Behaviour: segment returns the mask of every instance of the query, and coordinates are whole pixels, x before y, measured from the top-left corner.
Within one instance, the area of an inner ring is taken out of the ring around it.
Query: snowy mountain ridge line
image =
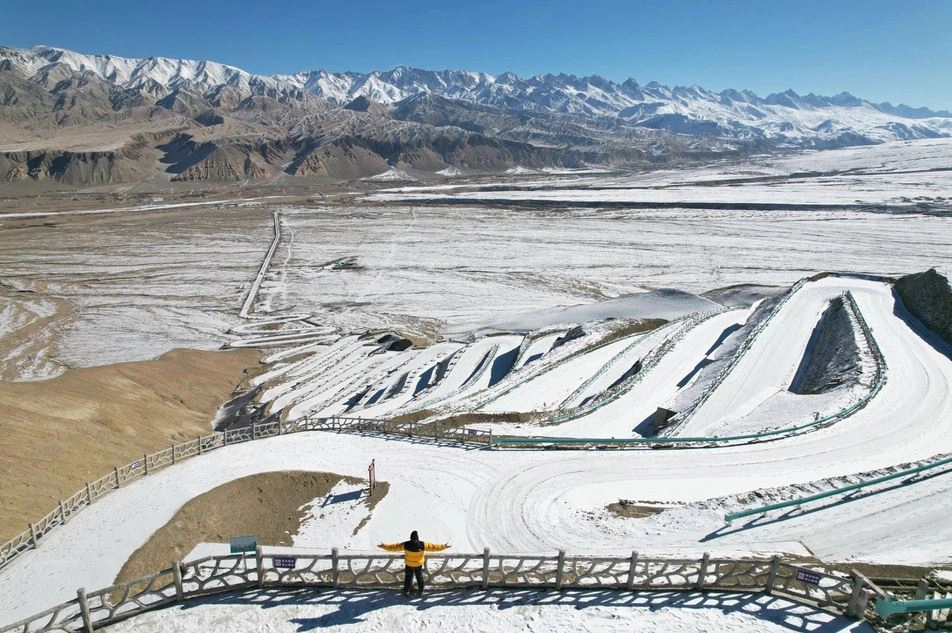
[[[341,106],[360,96],[388,105],[429,95],[514,111],[615,118],[640,127],[691,135],[707,135],[743,141],[765,140],[794,146],[812,138],[843,138],[848,145],[891,141],[952,135],[952,112],[866,101],[844,92],[834,96],[800,95],[790,90],[762,98],[749,90],[712,92],[696,85],[668,87],[655,81],[642,85],[631,78],[619,84],[596,75],[582,77],[546,74],[523,78],[509,72],[498,75],[460,70],[431,71],[402,66],[386,71],[333,73],[322,69],[282,75],[256,75],[232,66],[210,61],[178,60],[159,57],[136,59],[105,55],[87,55],[59,48],[40,46],[29,49],[0,47],[0,69],[13,70],[36,82],[57,77],[56,69],[90,73],[118,87],[158,94],[182,88],[209,94],[229,85],[246,93],[276,95],[299,100],[311,94]]]
[[[490,104],[508,97],[529,99],[524,109],[558,109],[542,105],[553,100],[541,91],[560,91],[563,96],[576,95],[575,103],[567,103],[562,111],[595,114],[619,114],[627,107],[665,101],[688,103],[702,100],[758,106],[781,106],[794,109],[813,109],[829,107],[867,107],[909,119],[952,118],[952,111],[871,102],[844,92],[834,96],[800,95],[792,90],[761,97],[749,90],[726,89],[719,92],[709,91],[697,85],[669,87],[654,81],[641,85],[633,78],[617,83],[597,75],[586,76],[541,74],[526,78],[507,71],[499,75],[463,70],[427,70],[401,65],[391,70],[362,73],[348,71],[336,73],[321,69],[288,74],[257,75],[233,66],[208,60],[173,59],[164,57],[128,58],[111,55],[90,55],[56,47],[38,46],[28,49],[0,46],[0,56],[26,76],[33,77],[51,64],[63,64],[78,72],[89,71],[104,80],[123,87],[141,87],[151,81],[171,87],[190,82],[197,87],[213,87],[223,84],[238,86],[258,82],[277,88],[284,86],[301,89],[342,104],[362,95],[382,103],[393,103],[416,95],[434,93],[444,97]]]

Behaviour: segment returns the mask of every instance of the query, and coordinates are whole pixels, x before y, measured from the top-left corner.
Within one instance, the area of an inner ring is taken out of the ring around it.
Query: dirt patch
[[[925,578],[932,572],[933,568],[913,565],[893,565],[853,562],[828,563],[820,561],[823,566],[830,570],[848,574],[854,569],[874,581],[887,579],[892,580],[909,581],[913,587],[918,580]]]
[[[146,575],[168,567],[171,561],[183,559],[200,542],[226,542],[235,535],[256,535],[260,545],[288,546],[292,544],[292,536],[298,532],[301,522],[309,513],[308,506],[314,501],[327,496],[339,482],[360,485],[367,483],[359,479],[326,472],[281,471],[256,474],[226,483],[189,501],[141,547],[124,564],[116,579],[117,583]],[[373,493],[364,497],[370,512],[388,492],[389,484],[379,481]]]
[[[608,504],[605,508],[613,515],[623,518],[633,518],[637,519],[649,517],[660,513],[669,508],[662,506],[641,504],[620,500],[620,501]]]
[[[18,325],[0,336],[0,380],[17,380],[26,377],[53,375],[58,373],[57,362],[51,355],[58,338],[58,333],[66,329],[78,314],[73,303],[47,294],[46,283],[31,280],[19,282],[23,289],[15,289],[9,284],[0,282],[0,308],[5,304],[10,308],[6,316],[14,323],[20,321]]]
[[[638,333],[642,333],[654,330],[669,322],[665,319],[642,319],[640,320],[635,320],[625,323],[614,329],[599,341],[599,345],[615,341],[630,335]]]
[[[389,422],[396,424],[410,422],[427,421],[426,428],[434,430],[445,430],[458,428],[473,424],[488,423],[525,423],[537,421],[545,414],[540,412],[513,412],[493,413],[471,412],[454,414],[441,418],[433,418],[437,413],[430,409],[422,409],[393,417]]]
[[[155,360],[68,370],[58,377],[44,381],[0,383],[0,479],[3,483],[0,498],[0,540],[5,540],[26,528],[28,524],[56,507],[58,501],[81,489],[84,483],[107,474],[115,465],[127,463],[142,455],[211,432],[210,424],[220,404],[229,398],[251,367],[257,366],[259,355],[254,349],[223,351],[174,350]]]
[[[397,415],[390,418],[390,422],[396,423],[417,422],[430,417],[436,414],[435,410],[425,408]]]

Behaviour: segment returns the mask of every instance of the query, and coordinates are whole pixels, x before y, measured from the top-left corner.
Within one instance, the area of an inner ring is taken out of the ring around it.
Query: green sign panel
[[[234,554],[239,553],[254,552],[257,548],[257,536],[244,536],[242,537],[234,537],[229,540],[230,549],[230,553]]]

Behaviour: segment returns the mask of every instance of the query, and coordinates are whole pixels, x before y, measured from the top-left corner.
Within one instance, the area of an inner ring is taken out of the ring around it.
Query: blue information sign
[[[815,585],[819,585],[821,578],[819,574],[800,569],[797,571],[796,578],[798,580],[805,583]]]
[[[273,566],[276,568],[292,569],[296,567],[296,557],[290,556],[273,556]]]

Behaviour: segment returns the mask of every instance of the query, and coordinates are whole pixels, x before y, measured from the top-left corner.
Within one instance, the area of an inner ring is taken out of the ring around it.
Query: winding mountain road
[[[952,490],[941,476],[913,487],[891,490],[781,522],[711,538],[718,525],[718,509],[688,506],[635,522],[605,516],[604,505],[621,497],[663,503],[696,501],[763,488],[790,485],[873,470],[952,451],[952,361],[895,299],[888,284],[857,279],[830,278],[806,285],[797,301],[792,299],[722,386],[725,405],[712,398],[710,407],[726,407],[788,366],[820,305],[844,290],[851,290],[889,365],[887,383],[869,405],[850,417],[818,431],[765,443],[713,449],[561,452],[471,450],[369,437],[318,433],[288,435],[224,448],[144,477],[102,498],[43,539],[39,547],[0,571],[0,621],[12,621],[72,597],[79,586],[98,587],[111,584],[124,561],[191,498],[235,478],[272,470],[305,469],[363,476],[370,458],[376,459],[378,478],[391,483],[390,493],[375,509],[370,522],[348,542],[327,545],[371,550],[378,541],[419,528],[427,537],[452,542],[457,551],[478,551],[485,547],[513,552],[553,551],[559,547],[578,552],[758,552],[820,553],[830,559],[929,564],[952,561],[947,545],[952,541]],[[775,351],[791,343],[790,357]]]

